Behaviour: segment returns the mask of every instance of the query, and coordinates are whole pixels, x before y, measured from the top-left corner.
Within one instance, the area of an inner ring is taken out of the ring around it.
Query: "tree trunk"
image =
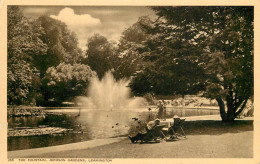
[[[226,122],[230,122],[234,121],[237,116],[242,112],[247,102],[247,98],[246,101],[245,99],[242,105],[238,111],[236,110],[240,107],[237,107],[233,106],[233,103],[228,103],[227,106],[227,113],[225,110],[225,106],[224,101],[220,98],[215,99],[217,100],[220,110],[220,114],[222,119],[222,121]]]
[[[237,116],[244,111],[245,107],[247,103],[248,99],[245,99],[243,103],[242,104],[241,108],[237,111],[236,112],[237,108],[235,111],[235,116]]]
[[[227,107],[227,119],[224,121],[234,121],[235,117],[236,119],[235,110],[232,108],[234,107],[230,105],[228,106]]]
[[[216,100],[218,103],[220,110],[220,115],[222,119],[222,121],[226,121],[227,119],[227,114],[225,110],[225,105],[222,99],[221,98],[217,98]]]

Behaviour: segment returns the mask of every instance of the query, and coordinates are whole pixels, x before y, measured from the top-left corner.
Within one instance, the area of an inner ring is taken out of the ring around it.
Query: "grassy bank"
[[[51,153],[44,153],[37,155],[32,154],[28,157],[49,158],[253,158],[253,120],[237,120],[232,123],[225,123],[219,120],[216,121],[212,120],[185,121],[184,128],[188,139],[183,139],[178,141],[172,142],[161,141],[160,143],[132,144],[128,138],[126,138],[118,142],[89,148],[62,151]]]

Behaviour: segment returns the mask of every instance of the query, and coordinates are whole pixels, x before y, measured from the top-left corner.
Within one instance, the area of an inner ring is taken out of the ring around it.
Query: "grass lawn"
[[[30,157],[47,158],[253,158],[253,120],[237,120],[232,123],[225,123],[220,121],[206,120],[202,120],[200,121],[189,121],[185,122],[184,127],[187,137],[187,139],[171,142],[161,141],[161,143],[132,144],[128,138],[126,138],[121,141],[88,149],[72,150],[54,153],[47,153],[35,156],[31,155]]]

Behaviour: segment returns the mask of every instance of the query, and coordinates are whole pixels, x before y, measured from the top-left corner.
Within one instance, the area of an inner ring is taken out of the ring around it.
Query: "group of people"
[[[133,136],[128,135],[130,136],[128,136],[132,143],[138,142],[139,140],[141,141],[145,140],[146,137],[150,137],[147,135],[153,130],[154,130],[157,125],[160,125],[160,121],[161,120],[157,119],[156,120],[148,122],[148,123],[145,128],[146,132],[142,132],[144,133],[140,132],[136,134],[138,135],[131,137]],[[151,137],[153,137],[152,135]]]
[[[160,124],[160,120],[166,121],[166,107],[167,103],[163,100],[161,101],[159,101],[157,105],[158,112],[157,119],[153,120],[155,121],[150,121],[147,125],[146,123],[145,132],[140,132],[136,134],[138,135],[132,136],[128,136],[132,143],[138,142],[140,140],[141,142],[146,140],[150,138],[157,138],[164,137],[166,136],[161,136],[162,133],[162,135],[164,135],[161,131],[163,126],[161,125]],[[161,134],[157,134],[155,134],[157,130],[158,131],[160,131]],[[176,114],[173,119],[176,120]],[[147,109],[150,111],[151,109],[152,108]],[[179,118],[178,115],[177,118]],[[159,130],[157,129],[159,128]]]
[[[136,134],[138,135],[132,136],[128,136],[132,143],[135,143],[139,141],[140,140],[141,142],[145,141],[149,141],[158,139],[166,137],[165,135],[170,135],[171,137],[171,138],[176,136],[176,135],[174,136],[174,135],[178,128],[182,123],[185,119],[180,119],[176,114],[173,118],[173,122],[166,132],[164,133],[163,134],[162,130],[165,125],[160,125],[160,121],[158,118],[153,121],[151,121],[147,124],[146,125],[145,130],[147,131],[143,132],[140,132]],[[184,131],[183,132],[185,135]]]

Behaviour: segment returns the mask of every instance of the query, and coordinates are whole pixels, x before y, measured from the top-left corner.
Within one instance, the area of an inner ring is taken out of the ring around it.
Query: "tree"
[[[44,35],[40,37],[42,38],[41,39],[47,46],[47,51],[46,55],[38,57],[36,61],[37,65],[37,69],[38,68],[40,72],[40,76],[42,80],[42,85],[40,89],[44,96],[44,101],[46,102],[52,94],[52,90],[49,90],[47,85],[48,81],[44,78],[46,74],[47,69],[51,67],[56,67],[61,63],[70,64],[72,65],[77,63],[81,63],[81,62],[84,58],[83,51],[79,48],[78,44],[78,40],[76,34],[70,31],[65,23],[62,22],[58,20],[48,17],[50,16],[43,15],[45,16],[40,16],[36,21],[42,26],[44,31]]]
[[[8,40],[7,44],[8,48],[8,66],[7,70],[8,88],[8,104],[14,104],[18,105],[20,104],[29,103],[32,99],[36,99],[40,97],[39,89],[40,83],[34,83],[35,81],[39,81],[39,71],[37,70],[35,61],[38,57],[46,55],[46,45],[41,41],[40,37],[44,34],[42,28],[37,22],[29,20],[23,16],[23,14],[17,6],[9,6],[7,15],[8,17]]]
[[[145,42],[145,46],[139,50],[143,58],[143,60],[147,62],[146,66],[144,70],[139,72],[132,82],[131,86],[135,93],[144,94],[150,92],[154,92],[155,94],[168,95],[179,94],[183,96],[187,94],[195,94],[199,92],[203,87],[203,69],[202,65],[199,61],[199,54],[202,50],[187,38],[183,37],[186,35],[182,31],[174,26],[170,25],[163,20],[157,19],[152,26],[146,27],[146,32],[151,35]]]
[[[41,38],[44,43],[48,46],[47,53],[45,56],[42,56],[37,60],[39,69],[41,74],[41,78],[43,78],[45,74],[47,69],[54,66],[55,67],[61,63],[65,63],[70,64],[80,63],[84,56],[81,49],[79,48],[78,44],[78,40],[76,34],[70,31],[65,23],[49,17],[50,16],[42,16],[37,19],[37,20],[41,26],[42,26],[44,31],[44,35]]]
[[[49,92],[48,98],[53,98],[57,101],[62,102],[60,101],[70,100],[77,96],[85,96],[86,94],[87,88],[89,83],[91,79],[97,76],[95,72],[91,70],[89,66],[82,64],[75,64],[73,65],[69,64],[61,63],[56,67],[50,67],[46,72],[46,74],[44,80],[46,80],[47,84],[47,88]]]
[[[143,62],[142,57],[140,54],[138,50],[140,50],[143,46],[143,42],[148,39],[147,38],[151,37],[149,35],[144,29],[145,26],[150,26],[152,22],[149,18],[145,16],[146,17],[140,17],[138,21],[124,31],[123,32],[121,37],[119,43],[117,51],[118,57],[119,57],[118,62],[116,65],[114,74],[117,79],[122,78],[134,76],[135,74],[143,68]]]
[[[115,54],[116,47],[115,47],[114,43],[110,42],[103,36],[99,34],[94,34],[93,36],[89,38],[87,46],[88,47],[86,53],[87,58],[82,62],[85,64],[89,65],[92,70],[95,71],[100,79],[104,76],[105,72],[109,71],[109,70],[113,69],[113,61],[114,63],[117,59],[117,57]]]
[[[222,13],[226,16],[222,19],[223,23],[223,27],[219,28],[219,32],[213,35],[209,43],[209,60],[206,72],[209,78],[207,81],[208,84],[205,96],[216,99],[220,107],[220,112],[221,116],[224,121],[232,121],[243,111],[247,103],[248,99],[252,98],[253,94],[253,53],[254,38],[253,25],[253,7],[233,7],[231,8],[226,8],[222,9]]]
[[[152,7],[160,19],[155,22],[154,26],[151,30],[155,39],[147,42],[146,50],[143,56],[149,60],[152,64],[157,64],[157,71],[152,71],[152,75],[165,72],[171,78],[165,77],[156,77],[149,81],[159,81],[161,85],[160,92],[163,92],[175,84],[177,88],[176,93],[180,91],[186,94],[191,92],[188,89],[195,91],[204,91],[204,96],[217,100],[220,110],[221,116],[223,121],[233,121],[243,110],[247,101],[253,94],[253,14],[253,7],[226,7]],[[159,67],[161,62],[164,68]],[[177,63],[183,66],[176,66]],[[185,87],[178,87],[180,85]]]

